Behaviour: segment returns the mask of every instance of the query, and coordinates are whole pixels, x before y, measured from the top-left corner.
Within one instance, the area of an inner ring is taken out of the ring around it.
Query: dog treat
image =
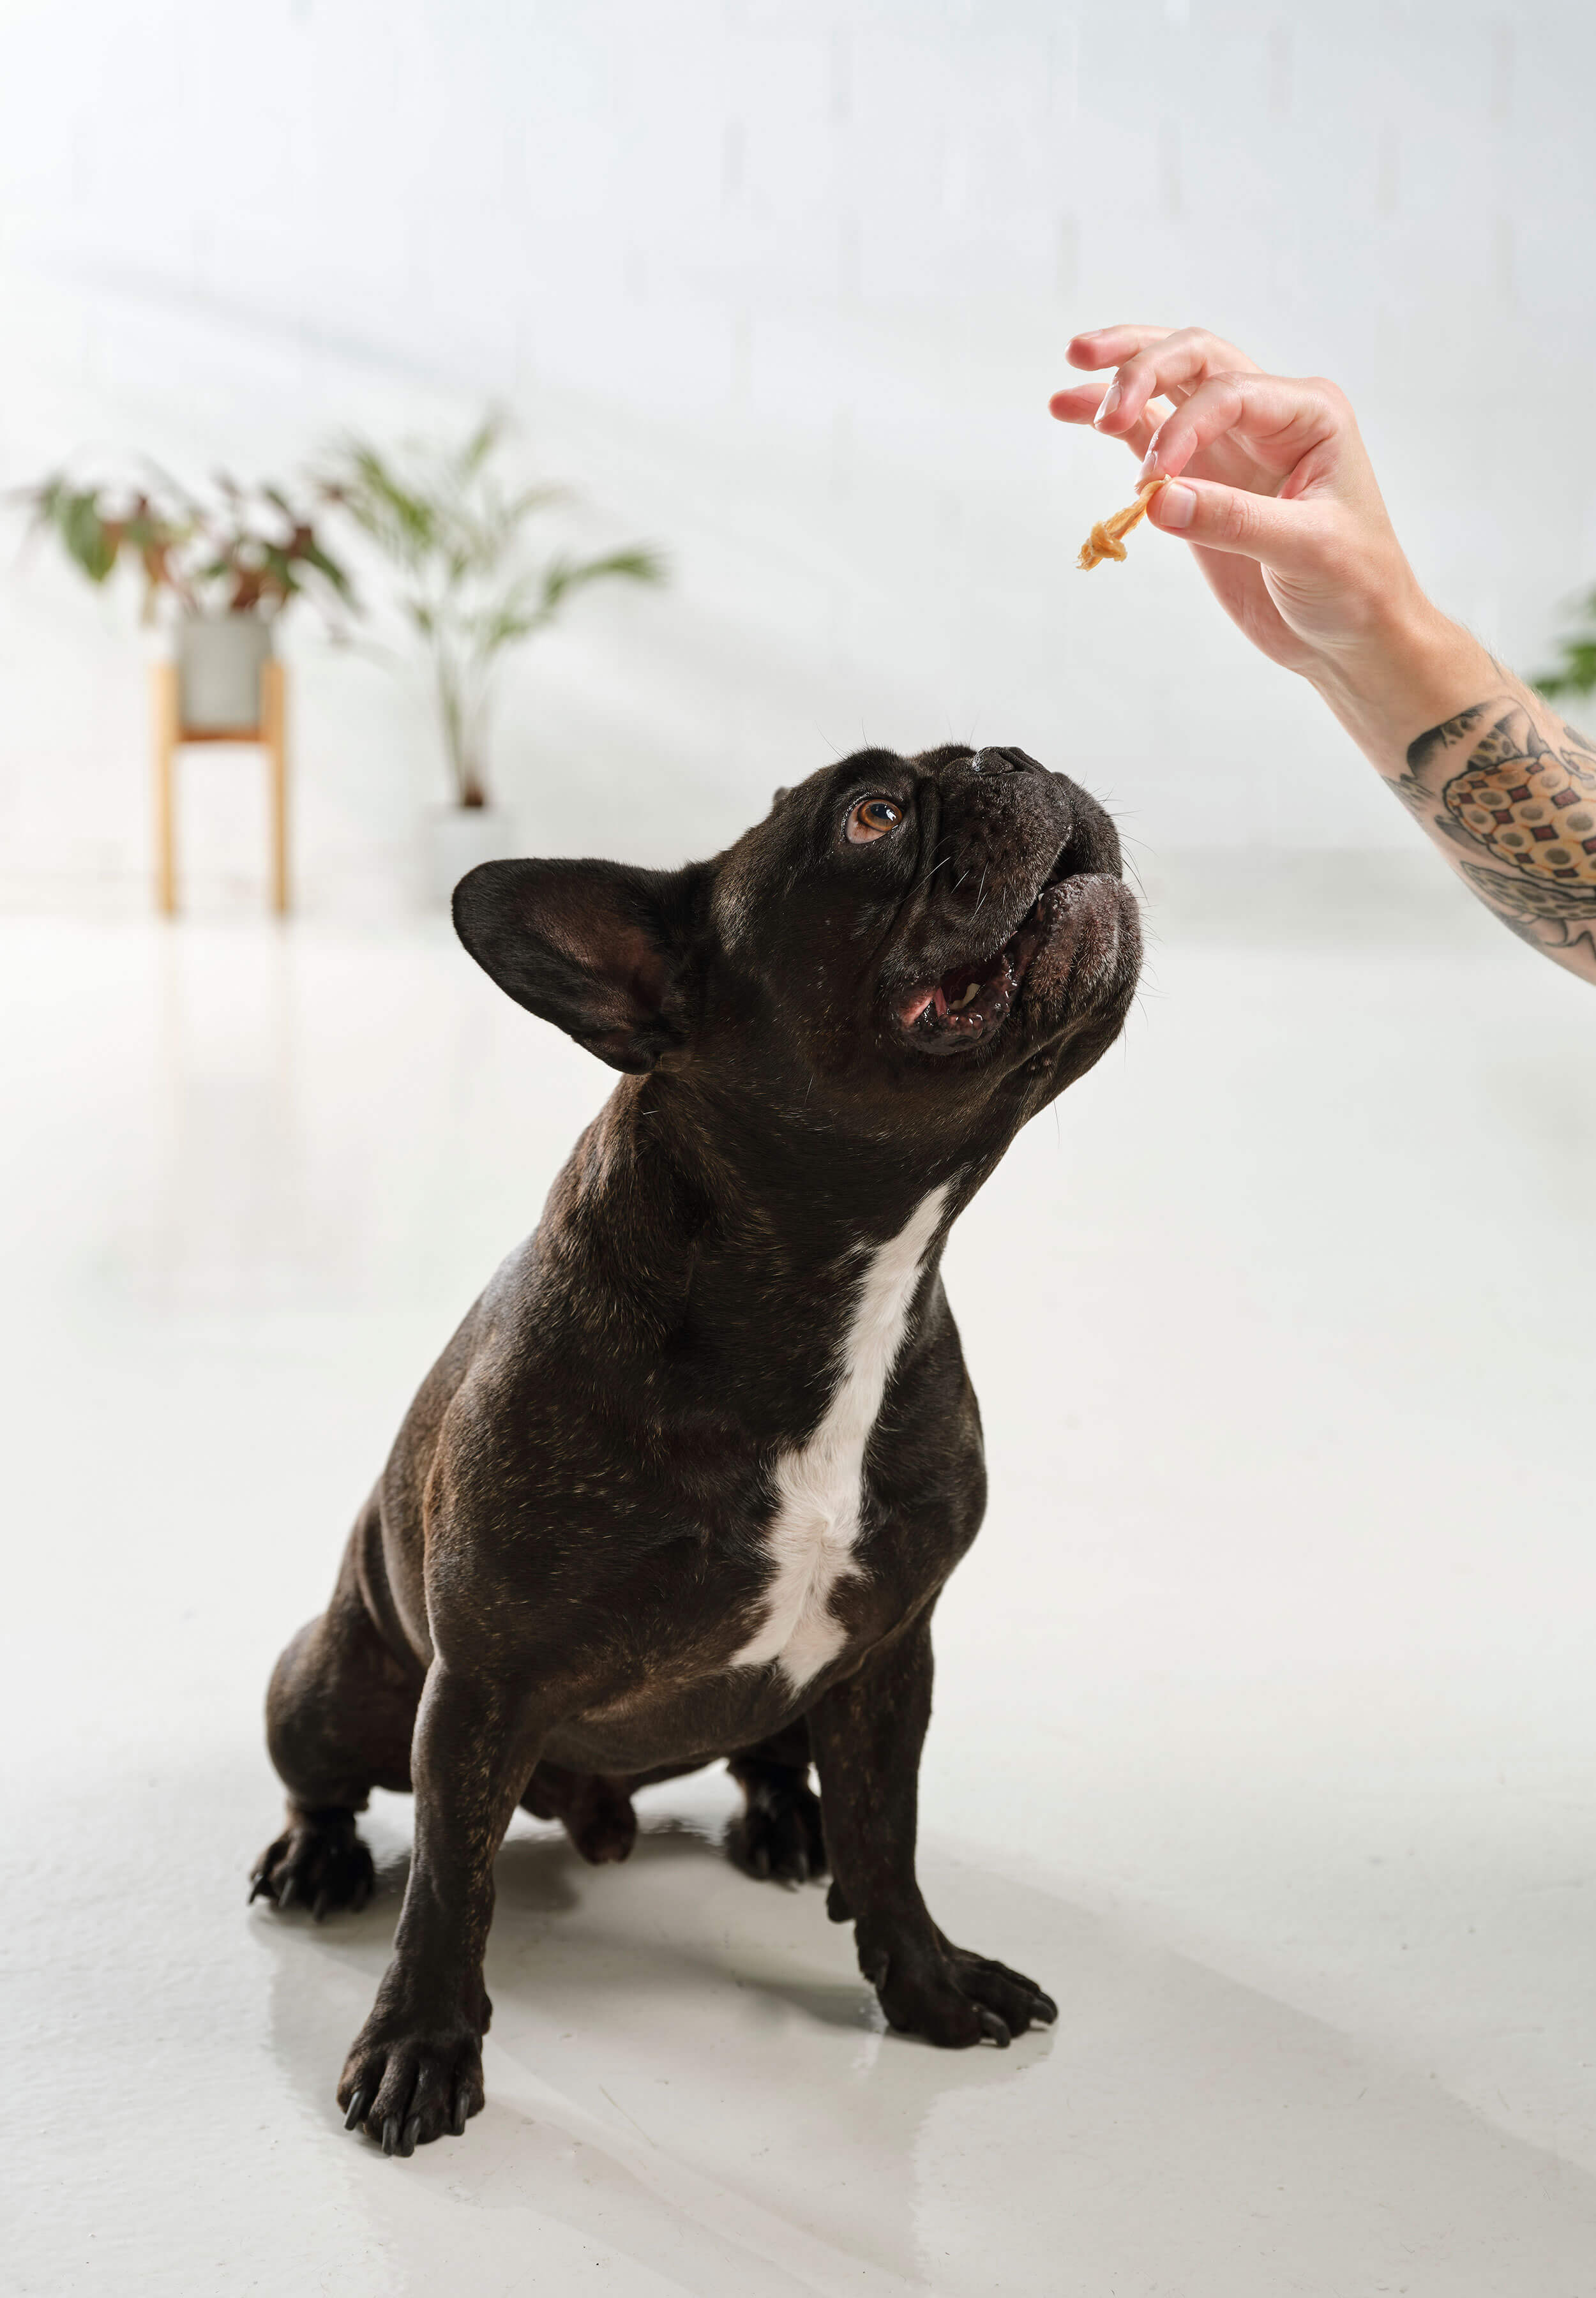
[[[1154,476],[1138,489],[1136,502],[1112,513],[1107,519],[1095,523],[1079,555],[1078,566],[1081,571],[1089,571],[1106,559],[1123,561],[1128,556],[1123,539],[1145,515],[1154,491],[1168,482],[1162,476]]]

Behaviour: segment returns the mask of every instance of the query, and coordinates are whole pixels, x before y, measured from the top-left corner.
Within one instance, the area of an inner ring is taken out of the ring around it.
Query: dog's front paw
[[[375,2011],[351,2050],[335,2095],[348,2129],[361,2129],[381,2144],[385,2154],[409,2157],[418,2144],[426,2144],[447,2133],[461,2136],[468,2118],[483,2110],[484,2099],[479,2034],[463,2024],[442,2029],[406,2029]]]
[[[955,1947],[936,1933],[930,1940],[909,1938],[885,1943],[860,1943],[860,1963],[865,1976],[874,1984],[889,2023],[897,2031],[920,2035],[941,2047],[964,2048],[988,2039],[1001,2048],[1032,2025],[1050,2025],[1057,2019],[1057,2005],[1034,1981],[1001,1963]]]
[[[357,1835],[353,1813],[339,1809],[305,1812],[294,1818],[288,1830],[266,1848],[252,1872],[250,1901],[264,1896],[281,1912],[301,1904],[308,1908],[318,1922],[335,1910],[360,1911],[370,1898],[375,1886],[375,1869],[369,1851]]]
[[[752,1878],[798,1884],[824,1877],[828,1871],[820,1800],[798,1772],[789,1771],[778,1778],[773,1772],[742,1778],[747,1807],[728,1827],[724,1846],[732,1863]]]

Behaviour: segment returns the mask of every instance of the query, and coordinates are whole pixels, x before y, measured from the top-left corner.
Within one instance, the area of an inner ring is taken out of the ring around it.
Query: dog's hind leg
[[[726,1850],[733,1863],[751,1877],[795,1884],[825,1876],[828,1865],[820,1801],[807,1782],[811,1757],[807,1724],[802,1717],[781,1732],[729,1759],[727,1767],[744,1792],[745,1807],[727,1830]]]
[[[356,1545],[365,1526],[364,1518],[351,1539],[329,1608],[294,1636],[274,1668],[267,1699],[267,1746],[288,1795],[285,1830],[261,1854],[252,1876],[251,1899],[265,1896],[280,1910],[304,1905],[318,1920],[339,1908],[360,1909],[370,1896],[375,1878],[370,1854],[356,1832],[355,1814],[366,1806],[372,1787],[409,1791],[410,1743],[422,1678],[418,1666],[405,1666],[384,1644],[362,1600],[355,1567]]]
[[[591,1864],[623,1861],[630,1856],[637,1836],[637,1822],[631,1798],[632,1781],[627,1778],[575,1772],[540,1761],[520,1800],[523,1807],[539,1818],[559,1820],[580,1856]]]

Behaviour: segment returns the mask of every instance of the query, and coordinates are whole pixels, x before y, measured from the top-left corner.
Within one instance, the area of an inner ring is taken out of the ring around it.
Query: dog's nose
[[[1039,764],[1016,747],[985,747],[976,752],[971,762],[972,772],[982,773],[992,773],[1025,771],[1043,772]]]

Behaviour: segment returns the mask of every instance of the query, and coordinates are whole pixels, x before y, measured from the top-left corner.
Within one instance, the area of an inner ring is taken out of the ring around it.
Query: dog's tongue
[[[945,1018],[948,1010],[948,1000],[939,982],[939,983],[928,990],[915,993],[899,1010],[899,1018],[905,1028],[912,1028],[930,1006],[934,1008],[939,1019]]]

